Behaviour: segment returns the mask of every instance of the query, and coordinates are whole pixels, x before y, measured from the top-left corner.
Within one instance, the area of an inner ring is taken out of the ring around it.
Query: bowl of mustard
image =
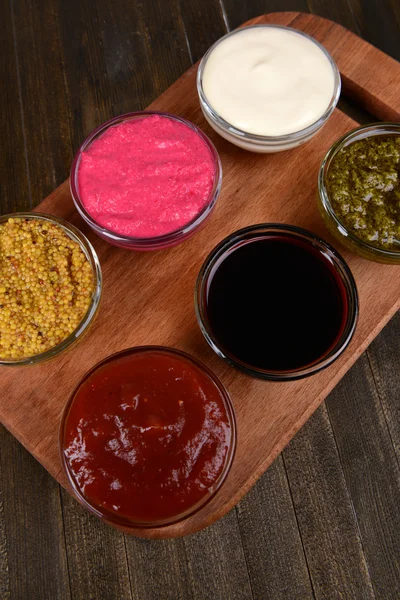
[[[57,356],[82,337],[94,319],[98,309],[102,290],[102,275],[98,256],[88,239],[72,224],[51,215],[33,212],[0,216],[0,365],[11,366],[36,365]]]
[[[318,182],[318,203],[320,212],[329,230],[345,247],[367,259],[378,262],[390,264],[400,264],[400,123],[387,123],[370,124],[353,129],[334,143],[325,156],[320,167]]]

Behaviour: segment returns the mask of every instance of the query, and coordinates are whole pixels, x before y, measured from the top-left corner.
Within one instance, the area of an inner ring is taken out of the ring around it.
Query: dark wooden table
[[[237,508],[209,529],[190,537],[172,541],[152,542],[124,536],[91,517],[63,490],[3,427],[0,431],[0,600],[116,599],[159,600],[337,599],[400,599],[400,316],[396,316]],[[277,10],[311,11],[337,21],[400,60],[400,2],[394,0],[142,0],[3,0],[0,4],[0,129],[1,209],[3,213],[32,208],[67,177],[73,153],[90,130],[111,116],[145,107],[188,68],[217,38],[251,17]],[[354,108],[345,101],[341,104],[354,115]],[[400,276],[399,267],[393,267],[393,276]]]

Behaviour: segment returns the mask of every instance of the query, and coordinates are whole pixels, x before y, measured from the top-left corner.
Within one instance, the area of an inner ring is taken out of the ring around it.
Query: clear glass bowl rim
[[[187,353],[172,347],[153,345],[131,347],[115,353],[102,360],[92,367],[80,380],[71,394],[63,410],[60,422],[59,435],[59,448],[62,464],[74,493],[79,502],[90,512],[103,521],[111,525],[125,529],[150,529],[164,527],[175,524],[186,519],[199,511],[211,501],[222,487],[230,471],[236,451],[237,439],[237,428],[235,410],[229,394],[225,387],[217,376],[199,360]],[[183,513],[170,518],[154,522],[136,522],[132,520],[114,515],[109,512],[103,514],[87,501],[80,491],[70,470],[64,452],[64,436],[66,423],[70,408],[80,387],[97,369],[109,362],[127,355],[141,353],[144,352],[157,352],[166,353],[188,361],[209,377],[216,387],[221,395],[231,428],[231,440],[224,466],[219,477],[212,487],[211,492],[192,507],[188,509]]]
[[[359,126],[353,129],[342,136],[332,145],[324,157],[319,170],[318,179],[318,191],[323,208],[344,238],[349,238],[355,245],[360,247],[370,254],[374,254],[389,259],[400,259],[400,251],[385,250],[368,243],[354,235],[337,217],[330,202],[325,183],[331,162],[339,151],[348,144],[358,140],[377,135],[400,135],[400,123],[392,122],[377,122]],[[372,135],[362,135],[370,133]]]
[[[351,270],[339,252],[322,238],[307,230],[296,226],[277,223],[262,223],[243,228],[234,232],[221,241],[207,256],[200,270],[195,287],[195,310],[198,323],[205,339],[217,355],[229,364],[249,376],[268,381],[288,381],[301,379],[314,374],[326,368],[336,360],[348,346],[353,336],[358,321],[359,305],[357,287]],[[215,266],[241,241],[255,239],[268,235],[277,233],[290,235],[310,244],[327,254],[332,262],[345,287],[348,305],[347,319],[340,337],[333,347],[322,358],[311,364],[291,371],[272,371],[257,368],[241,361],[223,349],[218,340],[213,333],[207,317],[206,304],[207,287],[210,274]]]
[[[0,216],[0,225],[11,218],[38,219],[53,223],[62,228],[72,239],[78,243],[90,262],[92,269],[95,285],[91,301],[88,309],[80,324],[67,338],[52,348],[42,353],[30,357],[26,357],[19,359],[0,359],[0,365],[7,366],[13,366],[34,365],[51,359],[63,352],[83,334],[91,323],[97,312],[99,305],[102,292],[102,275],[101,266],[97,254],[92,245],[83,233],[75,226],[61,218],[41,212],[20,212]]]
[[[341,80],[339,71],[335,62],[330,54],[323,45],[318,42],[315,38],[297,29],[286,26],[274,24],[258,24],[236,29],[230,32],[219,39],[210,47],[201,60],[198,68],[197,77],[197,89],[201,104],[209,117],[220,127],[224,130],[237,138],[252,142],[257,145],[271,144],[272,145],[278,145],[289,142],[299,141],[310,136],[320,128],[332,113],[338,102],[341,90]],[[236,128],[220,116],[215,110],[209,102],[203,88],[203,80],[204,70],[208,59],[213,50],[222,42],[229,37],[239,34],[243,31],[256,28],[269,28],[282,29],[303,36],[315,44],[321,50],[328,59],[333,71],[334,77],[334,91],[329,105],[319,119],[305,128],[294,132],[278,136],[266,136],[255,134]]]
[[[222,164],[218,153],[214,145],[208,137],[198,126],[184,118],[165,112],[146,110],[132,112],[119,115],[103,123],[92,131],[79,148],[73,160],[70,173],[70,189],[73,200],[80,215],[99,235],[107,237],[117,243],[121,243],[127,246],[131,245],[140,248],[163,246],[177,242],[188,236],[204,222],[214,207],[219,195],[222,183]],[[215,170],[214,184],[207,202],[201,211],[191,221],[180,228],[166,234],[154,237],[135,237],[123,235],[106,228],[97,223],[84,207],[80,197],[77,180],[81,155],[102,133],[111,127],[125,121],[147,117],[155,115],[176,121],[185,125],[201,137],[206,144],[210,151],[214,162]]]

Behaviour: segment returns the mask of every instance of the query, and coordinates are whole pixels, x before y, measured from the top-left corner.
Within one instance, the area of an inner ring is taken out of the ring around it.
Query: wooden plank
[[[147,70],[146,77],[153,80],[153,84],[157,95],[173,83],[191,64],[190,56],[178,2],[175,0],[169,3],[167,11],[164,0],[154,0],[150,3],[146,0],[138,0],[137,5],[142,20],[143,28],[147,33],[146,39],[147,43],[147,54],[149,66]]]
[[[102,40],[99,30],[100,26],[100,19],[98,15],[98,8],[99,2],[92,2],[88,0],[70,0],[66,2],[59,0],[55,2],[49,2],[56,14],[54,22],[47,25],[51,35],[58,34],[60,49],[60,58],[62,69],[56,77],[60,87],[59,79],[63,80],[65,89],[63,92],[66,105],[67,121],[65,125],[69,131],[70,144],[65,164],[68,176],[72,159],[75,152],[89,132],[103,122],[113,116],[113,105],[111,97],[111,86],[108,80]],[[58,130],[51,135],[58,141],[61,134]],[[44,112],[50,110],[44,106]]]
[[[1,2],[0,7],[0,22],[4,24],[0,38],[0,76],[2,83],[2,89],[8,91],[0,94],[0,136],[2,147],[0,154],[0,177],[1,183],[0,212],[4,214],[18,210],[28,210],[32,208],[31,199],[30,184],[27,167],[28,142],[25,138],[24,123],[24,114],[20,94],[20,77],[17,63],[13,33],[13,20],[10,2]]]
[[[245,557],[235,511],[232,511],[212,527],[200,532],[196,537],[190,536],[184,539],[184,544],[188,570],[194,599],[198,600],[211,598],[217,600],[251,600],[253,597],[251,585],[249,580]]]
[[[392,277],[393,267],[371,263],[345,252],[358,284],[363,309],[352,347],[331,368],[307,380],[288,384],[251,381],[252,402],[260,417],[256,422],[248,404],[249,384],[247,379],[220,361],[204,342],[195,321],[192,294],[195,278],[206,253],[225,235],[235,229],[255,222],[270,221],[288,221],[327,236],[315,204],[315,183],[321,156],[339,135],[355,125],[337,110],[324,129],[324,133],[292,153],[259,156],[241,151],[212,134],[222,159],[225,177],[222,195],[212,218],[205,228],[188,242],[165,253],[141,255],[119,251],[90,234],[102,262],[105,279],[105,291],[101,311],[88,336],[69,353],[31,370],[21,369],[4,370],[2,376],[6,399],[0,409],[0,415],[5,423],[61,481],[66,481],[60,466],[56,438],[59,415],[74,383],[93,363],[114,351],[131,345],[158,343],[176,346],[193,353],[206,362],[221,377],[234,398],[238,418],[240,443],[231,473],[220,494],[201,511],[186,521],[169,528],[147,531],[145,535],[168,536],[192,532],[214,521],[229,510],[262,473],[392,315],[400,300],[400,280]],[[183,115],[206,128],[198,107],[195,86],[195,70],[192,69],[158,99],[151,107]],[[44,202],[42,211],[59,214],[79,224],[65,183]],[[296,24],[315,33],[319,19],[305,15],[298,18]],[[136,285],[142,289],[139,296],[123,273],[134,268]],[[34,418],[28,421],[22,417],[24,402],[35,407]],[[157,318],[162,303],[170,316],[160,328]],[[122,314],[126,329],[114,327],[114,335],[110,336],[107,324],[119,322]],[[269,182],[269,203],[265,203],[265,177]],[[304,192],[293,199],[293,185]],[[296,178],[294,184],[285,176],[292,172]],[[177,297],[172,281],[182,291]],[[116,303],[112,290],[119,295]],[[124,318],[131,314],[131,323]],[[332,25],[329,36],[332,44]],[[41,424],[40,437],[37,422]],[[20,409],[15,411],[16,401]]]
[[[19,78],[17,66],[13,33],[13,22],[10,2],[2,2],[0,6],[0,21],[3,25],[0,40],[0,78],[7,93],[0,93],[0,138],[2,142],[2,150],[0,154],[0,177],[1,183],[0,210],[2,214],[15,211],[19,208],[29,210],[31,206],[29,183],[26,161],[26,149],[22,124],[23,116],[20,100],[19,85]],[[9,481],[2,469],[2,464],[0,459],[0,599],[11,600],[11,587],[9,567],[9,554],[16,538],[15,532],[8,540],[6,532],[6,516],[4,506],[5,492],[9,486]],[[3,438],[10,435],[0,424],[0,449],[4,446]]]
[[[397,60],[400,60],[399,30],[400,26],[400,4],[395,0],[381,1],[383,0],[349,0],[349,4],[352,9],[361,33],[369,42]]]
[[[170,600],[192,600],[193,598],[184,546],[184,540],[162,540],[155,542],[148,540],[142,540],[132,537],[126,536],[126,546],[131,578],[132,593],[134,600],[151,600],[155,599]]]
[[[288,475],[291,492],[314,591],[317,600],[327,598],[370,599],[375,598],[364,555],[356,518],[346,487],[346,483],[343,473],[338,467],[338,453],[326,408],[321,406],[283,452],[283,459]],[[356,365],[351,372],[358,371]],[[349,419],[349,426],[353,426]]]
[[[237,506],[238,520],[246,558],[254,600],[290,600],[297,598],[304,600],[314,597],[306,560],[294,510],[282,457],[278,457],[254,487]]]
[[[62,599],[70,597],[68,575],[63,536],[59,486],[54,484],[40,465],[1,427],[0,432],[0,594],[0,598],[27,598],[52,596]],[[35,76],[33,68],[27,76],[26,62],[20,60],[21,54],[31,55],[29,45],[33,38],[25,35],[29,25],[25,17],[21,19],[17,9],[12,15],[13,3],[0,3],[0,21],[4,24],[0,38],[0,75],[6,92],[0,95],[0,136],[3,146],[0,156],[1,190],[0,208],[3,214],[10,211],[31,209],[37,190],[39,199],[57,182],[53,179],[48,187],[40,187],[36,190],[30,188],[37,180],[37,173],[32,176],[32,166],[30,150],[37,142],[42,128],[46,129],[46,124],[38,126],[37,120],[33,132],[29,128],[33,118],[39,118],[44,115],[31,110],[31,101],[24,103],[30,92],[29,86]],[[23,540],[27,529],[29,523],[29,535],[26,543],[18,544],[15,540]],[[63,170],[60,179],[66,177]]]
[[[242,0],[221,0],[221,4],[226,15],[226,19],[230,30],[234,29],[251,19],[255,18],[267,13],[272,13],[282,11],[292,11],[309,12],[307,0],[248,0],[245,2]]]
[[[68,600],[70,596],[69,577],[65,549],[59,487],[55,481],[51,479],[45,471],[5,429],[1,427],[0,436],[0,468],[2,480],[8,484],[2,486],[3,510],[7,543],[7,560],[10,595],[12,599],[55,598],[59,600]],[[15,543],[15,540],[23,540],[28,527],[29,533],[28,539],[34,543]]]
[[[387,424],[376,389],[367,357],[363,356],[359,361],[355,369],[351,371],[326,402],[347,484],[355,511],[362,538],[363,547],[373,581],[376,596],[385,600],[398,599],[400,575],[400,514],[398,509],[400,494],[400,469],[388,431]]]
[[[77,504],[64,490],[62,496],[66,548],[67,554],[72,598],[80,598],[132,600],[132,596],[125,544],[124,535],[104,524],[100,523],[98,519],[91,515]]]
[[[3,475],[1,461],[0,459],[0,598],[6,600],[10,600],[11,596],[10,578],[8,560],[8,545],[6,531],[6,519],[4,511],[4,494],[3,490],[6,489],[7,483],[7,479]],[[3,436],[8,436],[10,435],[5,428],[0,425],[0,449],[3,445],[2,440]],[[11,539],[9,544],[13,544],[13,539]]]
[[[369,347],[367,354],[369,358],[374,380],[387,424],[388,430],[399,463],[400,465],[400,372],[399,368],[400,346],[400,314],[398,313],[384,330]]]
[[[213,43],[228,32],[228,25],[222,2],[214,0],[193,0],[189,3],[184,0],[180,0],[179,4],[186,36],[190,52],[190,56],[192,63],[197,62],[205,53]]]
[[[71,144],[68,117],[68,110],[63,79],[59,37],[57,30],[56,14],[52,2],[41,2],[39,9],[32,0],[18,0],[14,5],[14,20],[15,40],[20,81],[21,100],[24,117],[23,130],[26,142],[29,146],[27,157],[29,171],[32,205],[36,204],[57,185],[68,176],[71,153]]]
[[[143,109],[170,85],[178,75],[190,65],[190,59],[179,11],[175,1],[170,3],[162,18],[163,9],[160,3],[132,2],[128,0],[122,0],[116,4],[101,2],[96,3],[99,17],[99,25],[105,62],[105,73],[108,79],[113,107],[113,115]],[[175,30],[172,26],[173,19],[177,19]],[[160,47],[164,45],[164,57]]]
[[[231,512],[214,526],[194,536],[182,539],[154,542],[127,537],[126,542],[130,566],[132,585],[135,600],[149,600],[161,598],[165,600],[203,600],[211,598],[217,600],[251,600],[252,594],[235,513]]]
[[[330,0],[307,0],[307,2],[310,12],[335,22],[355,33],[360,34],[359,28],[348,0],[336,0],[333,2]]]

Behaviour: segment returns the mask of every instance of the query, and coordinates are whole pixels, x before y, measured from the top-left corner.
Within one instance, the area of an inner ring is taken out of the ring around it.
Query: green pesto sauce
[[[333,210],[346,229],[358,238],[379,248],[387,250],[400,250],[400,136],[389,135],[369,137],[352,143],[340,150],[332,160],[327,177],[327,191]]]

